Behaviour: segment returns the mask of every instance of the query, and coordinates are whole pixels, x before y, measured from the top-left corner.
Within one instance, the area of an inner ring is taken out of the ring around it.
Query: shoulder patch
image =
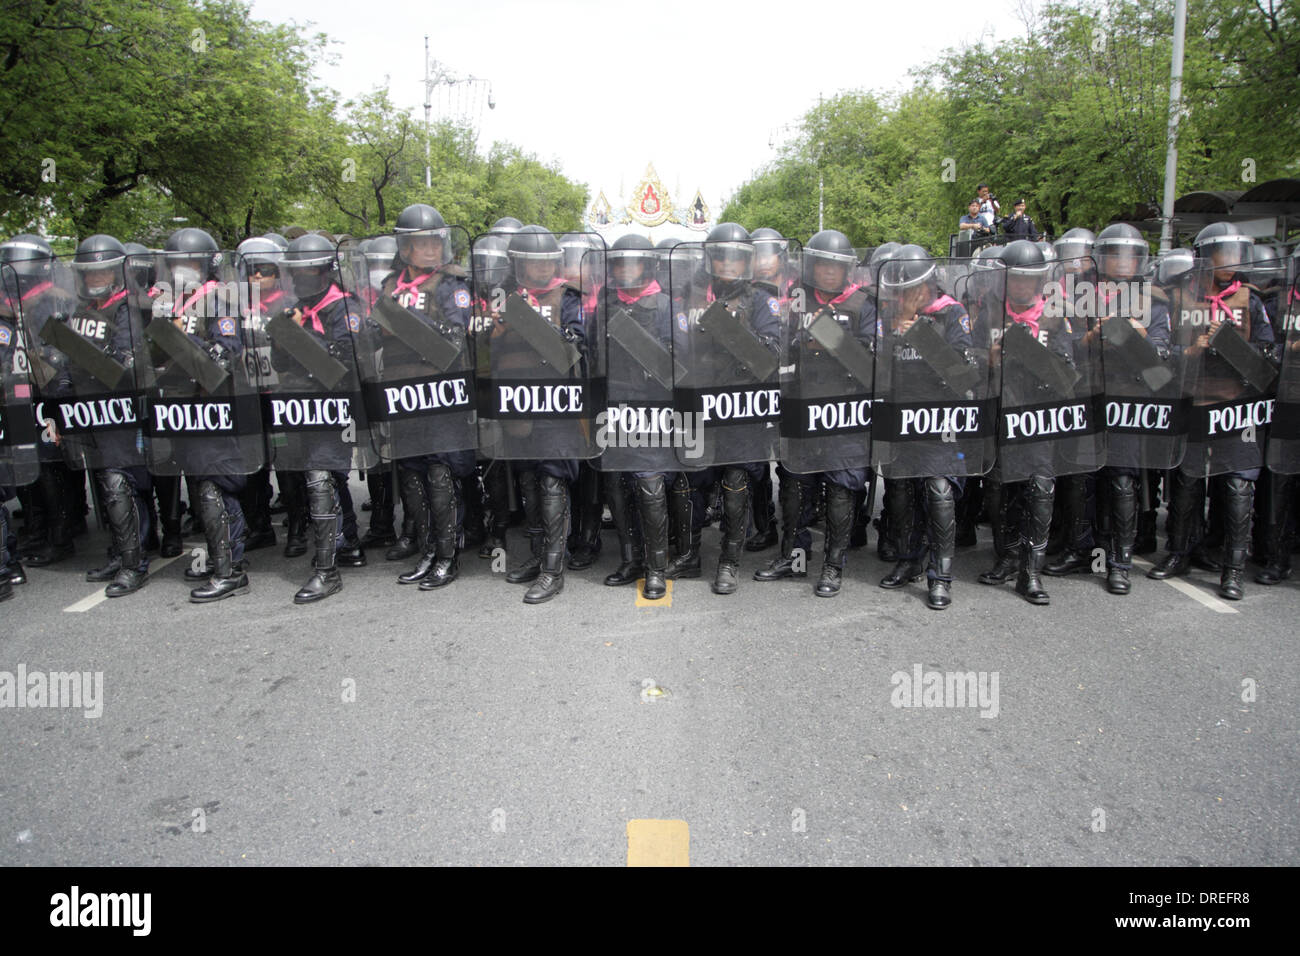
[[[11,342],[11,330],[7,327],[0,324],[0,346],[8,346]]]
[[[453,298],[454,304],[459,308],[469,308],[470,304],[470,297],[468,291],[464,289],[459,289],[455,291]]]
[[[971,334],[971,325],[969,315],[963,311],[959,317],[959,322],[961,327],[966,334]]]
[[[676,321],[680,330],[684,332],[688,330],[688,320],[685,312],[679,312],[676,316]]]
[[[236,322],[234,318],[228,317],[223,317],[218,320],[217,327],[218,334],[225,336],[232,336],[236,335]]]
[[[349,329],[354,334],[358,333],[360,329],[360,316],[354,313],[349,312],[347,321]]]
[[[769,297],[767,303],[770,312],[774,315],[780,315],[780,306],[777,300],[774,298]]]

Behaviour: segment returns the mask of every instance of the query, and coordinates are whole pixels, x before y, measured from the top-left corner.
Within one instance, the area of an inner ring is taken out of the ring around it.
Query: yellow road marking
[[[666,580],[666,593],[664,597],[658,600],[647,600],[644,595],[644,590],[645,578],[637,580],[637,595],[635,601],[635,607],[671,607],[672,602],[673,580]]]
[[[627,867],[689,867],[689,826],[685,820],[636,819],[628,821],[626,829],[628,844]]]

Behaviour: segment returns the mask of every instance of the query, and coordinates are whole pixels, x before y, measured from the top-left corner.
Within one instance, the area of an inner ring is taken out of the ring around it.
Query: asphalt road
[[[252,593],[212,606],[189,605],[182,558],[156,570],[147,589],[123,600],[87,601],[101,590],[81,577],[103,555],[104,533],[79,541],[76,559],[32,572],[15,599],[0,606],[0,670],[103,672],[101,717],[73,708],[0,709],[0,864],[178,865],[305,864],[626,864],[631,820],[684,821],[649,833],[634,850],[702,864],[1213,865],[1300,863],[1300,674],[1295,636],[1298,585],[1248,586],[1246,600],[1231,606],[1214,598],[1215,578],[1200,571],[1175,586],[1137,576],[1130,597],[1106,595],[1099,576],[1048,580],[1051,607],[1030,607],[1008,587],[984,588],[974,578],[991,560],[986,527],[978,548],[959,551],[952,609],[926,610],[922,585],[887,593],[874,549],[852,552],[842,595],[818,600],[810,579],[759,585],[748,576],[775,552],[744,556],[740,593],[718,598],[703,580],[677,582],[668,607],[638,607],[635,590],[601,585],[617,558],[613,532],[593,570],[567,574],[564,594],[546,606],[524,606],[522,593],[471,553],[451,588],[426,593],[394,583],[405,566],[372,554],[369,567],[344,571],[345,590],[315,607],[294,607],[291,595],[309,576],[308,557],[287,561],[274,549],[251,554]],[[973,706],[899,707],[916,670],[975,673],[987,694]],[[717,528],[705,530],[705,569],[717,561]]]

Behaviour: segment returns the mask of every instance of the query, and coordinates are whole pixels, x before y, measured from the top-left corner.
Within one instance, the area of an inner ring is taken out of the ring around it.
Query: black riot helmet
[[[284,265],[288,270],[294,293],[300,299],[310,299],[325,293],[334,280],[336,261],[334,244],[325,237],[309,233],[291,241],[284,257]]]
[[[127,242],[123,245],[127,256],[126,266],[129,279],[135,291],[144,291],[150,289],[156,280],[156,261],[155,254],[140,242]]]
[[[197,227],[185,227],[172,233],[165,242],[163,251],[164,263],[176,295],[182,295],[184,289],[214,278],[221,261],[221,256],[216,242],[209,233]]]
[[[284,257],[284,251],[271,239],[264,237],[252,237],[241,242],[236,250],[239,260],[240,279],[246,281],[251,280],[255,272],[264,276],[279,276]]]
[[[873,249],[867,263],[866,268],[863,272],[864,283],[869,287],[875,283],[882,264],[887,261],[902,248],[902,244],[894,241],[889,241]]]
[[[788,265],[788,252],[789,242],[776,230],[769,227],[762,227],[750,234],[754,245],[755,255],[754,273],[756,278],[763,281],[774,283],[780,280]]]
[[[275,232],[269,232],[264,234],[264,238],[268,239],[275,243],[282,251],[288,249],[289,240],[282,234]]]
[[[1097,236],[1093,248],[1092,258],[1096,262],[1099,278],[1111,280],[1126,280],[1139,277],[1145,272],[1150,247],[1137,228],[1127,223],[1114,223],[1104,228]]]
[[[1057,260],[1057,254],[1054,248],[1053,244],[1044,239],[1040,239],[1035,242],[1043,253],[1045,261],[1049,262],[1053,262]]]
[[[853,269],[858,263],[857,254],[848,238],[841,232],[831,229],[821,231],[812,236],[803,250],[802,281],[807,285],[827,294],[837,294],[844,289]],[[835,268],[828,270],[827,264]]]
[[[1068,230],[1054,242],[1054,247],[1058,258],[1062,260],[1080,259],[1091,255],[1096,237],[1092,231],[1081,227],[1075,227]]]
[[[1175,284],[1192,272],[1195,266],[1195,255],[1191,249],[1172,249],[1161,252],[1157,259],[1155,274],[1155,280],[1158,285],[1167,287]]]
[[[525,228],[522,222],[515,217],[505,216],[497,219],[493,224],[490,231],[496,233],[511,235]]]
[[[507,237],[499,235],[487,235],[478,239],[472,249],[472,265],[474,281],[481,288],[495,288],[504,284],[510,272],[510,263]]]
[[[396,239],[398,252],[402,262],[424,271],[434,270],[451,261],[450,233],[442,216],[435,208],[426,204],[412,204],[402,210],[395,223],[393,232]]]
[[[1021,305],[1032,301],[1044,292],[1043,285],[1049,280],[1051,265],[1046,261],[1041,249],[1031,240],[1021,239],[1007,243],[1003,249],[1001,259],[1007,270],[1007,297],[1010,302]]]
[[[567,233],[557,237],[562,253],[562,272],[571,283],[585,286],[603,275],[603,264],[599,257],[604,251],[603,243],[594,235],[586,233]]]
[[[607,255],[609,267],[609,284],[612,289],[640,290],[656,277],[657,251],[645,236],[630,233],[618,238]]]
[[[1251,264],[1247,273],[1251,282],[1263,290],[1280,284],[1285,281],[1287,266],[1285,248],[1279,245],[1258,244],[1253,246]]]
[[[1252,238],[1242,235],[1234,224],[1226,222],[1217,222],[1204,227],[1197,235],[1193,243],[1193,250],[1197,258],[1210,260],[1215,270],[1234,271],[1245,268],[1250,264],[1253,242]]]
[[[120,241],[110,235],[96,234],[81,241],[73,257],[72,266],[76,280],[77,294],[85,300],[103,300],[123,288],[125,276],[126,250]]]
[[[509,238],[508,252],[513,273],[521,285],[528,288],[540,288],[548,284],[558,273],[563,253],[555,236],[539,225],[529,224]]]
[[[898,292],[917,288],[928,283],[933,283],[936,271],[936,263],[927,250],[916,244],[908,244],[902,246],[882,264],[879,274],[879,285],[882,293]]]
[[[33,234],[20,234],[0,244],[0,264],[6,265],[12,268],[24,290],[51,278],[53,261],[53,251],[48,242],[41,237]]]
[[[704,269],[713,279],[714,292],[719,295],[732,295],[746,282],[753,278],[754,249],[749,232],[737,223],[722,223],[715,226],[706,236]]]
[[[668,290],[670,283],[670,262],[672,251],[682,241],[674,237],[666,237],[655,244],[654,250],[657,264],[656,277],[662,288]]]

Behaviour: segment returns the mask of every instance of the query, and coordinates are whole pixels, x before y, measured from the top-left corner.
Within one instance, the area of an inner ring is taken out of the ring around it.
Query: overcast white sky
[[[429,34],[431,56],[453,74],[490,79],[496,109],[483,109],[479,146],[482,152],[495,140],[507,140],[560,165],[567,176],[604,192],[616,208],[624,201],[651,161],[677,204],[687,205],[699,187],[712,210],[776,154],[768,143],[781,140],[818,96],[854,89],[896,91],[908,87],[907,71],[932,60],[940,51],[991,36],[1001,41],[1023,33],[1018,0],[917,0],[889,3],[854,0],[743,4],[704,0],[658,0],[635,4],[610,0],[465,0],[455,4],[409,0],[253,0],[254,16],[274,22],[312,23],[336,41],[337,65],[319,67],[319,80],[350,97],[388,82],[395,102],[423,118],[424,34]],[[439,92],[434,111],[473,104],[469,94]]]

